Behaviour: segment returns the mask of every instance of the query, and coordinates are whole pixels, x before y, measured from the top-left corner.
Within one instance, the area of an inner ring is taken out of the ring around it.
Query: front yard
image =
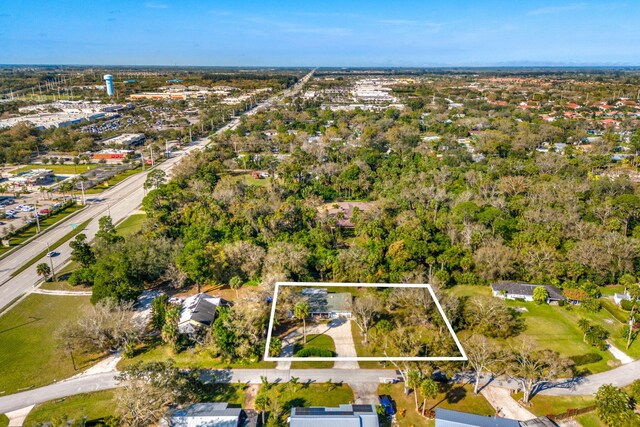
[[[437,408],[448,409],[488,416],[495,414],[495,411],[484,397],[481,394],[473,395],[473,385],[447,384],[443,384],[440,392],[436,398],[427,401],[427,410],[433,411]],[[381,384],[378,389],[378,393],[382,395],[389,395],[397,405],[397,413],[396,415],[397,425],[401,427],[418,426],[433,426],[435,422],[422,416],[415,408],[415,399],[413,392],[407,395],[404,394],[404,384]],[[418,396],[418,401],[421,406],[423,400],[421,396]]]

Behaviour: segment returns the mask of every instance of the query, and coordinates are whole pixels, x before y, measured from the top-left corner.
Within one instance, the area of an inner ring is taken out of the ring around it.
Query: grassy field
[[[9,424],[9,420],[7,416],[3,414],[0,414],[0,427],[7,427]]]
[[[563,413],[570,409],[579,409],[591,406],[595,404],[595,397],[591,396],[557,396],[535,395],[531,400],[531,406],[526,408],[531,412],[538,416],[553,415],[558,415]],[[522,393],[514,393],[513,398],[517,401],[522,400]]]
[[[37,229],[37,225],[34,221],[30,226],[24,228],[10,239],[10,247],[0,247],[0,255],[21,244],[28,239],[36,235]],[[44,219],[40,220],[40,225],[41,231],[43,231],[77,211],[83,208],[82,206],[74,205],[65,208],[51,215]]]
[[[135,214],[131,215],[125,219],[116,226],[116,229],[120,235],[125,237],[134,234],[142,229],[142,227],[146,218],[145,212],[140,214]]]
[[[625,351],[625,340],[619,335],[623,325],[606,310],[603,309],[596,313],[591,313],[578,306],[538,305],[532,302],[507,301],[508,306],[521,310],[522,317],[525,321],[526,328],[519,337],[530,337],[536,340],[541,348],[547,348],[557,352],[564,357],[572,357],[590,354],[602,358],[597,362],[575,367],[584,374],[602,372],[619,365],[619,361],[615,359],[609,351],[601,351],[583,342],[583,334],[578,325],[579,319],[586,319],[592,324],[601,326],[609,331],[611,340],[615,346]],[[449,291],[457,296],[490,295],[490,288],[478,286],[455,286]],[[640,340],[636,340],[626,353],[633,357],[640,357]],[[605,305],[607,300],[603,298]],[[620,311],[616,306],[615,310]]]
[[[125,179],[142,171],[141,167],[137,167],[133,169],[126,170],[103,182],[89,189],[85,190],[85,194],[98,194],[116,185]]]
[[[354,393],[349,386],[344,384],[330,384],[326,383],[308,384],[299,384],[285,383],[271,385],[268,391],[261,389],[260,393],[266,393],[272,402],[277,402],[280,410],[278,415],[282,420],[286,420],[290,413],[291,407],[308,407],[317,406],[336,407],[342,404],[348,404],[354,401]]]
[[[600,421],[598,416],[595,412],[591,412],[586,414],[575,417],[582,427],[606,427],[606,425]]]
[[[473,395],[473,385],[446,384],[438,395],[436,399],[427,400],[427,410],[435,410],[435,408],[440,408],[449,409],[483,415],[494,415],[495,411],[482,395]],[[395,402],[397,406],[397,413],[396,418],[399,426],[403,427],[416,426],[434,426],[433,420],[428,420],[415,410],[415,398],[413,394],[405,395],[403,384],[381,384],[378,389],[379,394],[389,395]],[[421,406],[422,398],[418,395],[418,401]]]
[[[330,336],[322,334],[311,334],[307,336],[307,344],[305,345],[296,346],[294,353],[303,349],[304,348],[310,348],[310,347],[323,349],[331,351],[335,354],[335,344],[333,340]],[[334,362],[330,361],[312,362],[306,362],[294,361],[291,365],[291,369],[326,369],[333,368]]]
[[[25,419],[24,427],[35,427],[41,423],[49,422],[55,419],[65,416],[70,420],[79,420],[86,416],[88,426],[94,426],[103,425],[100,421],[114,414],[115,398],[114,400],[115,390],[105,390],[96,392],[81,394],[36,405]]]
[[[75,174],[79,174],[95,168],[99,165],[97,164],[81,164],[77,165],[73,164],[55,164],[57,165],[49,164],[46,165],[42,164],[32,164],[20,168],[14,171],[13,173],[27,172],[33,169],[47,169],[52,170],[54,174],[60,174],[64,175]]]
[[[80,312],[90,305],[89,297],[65,296],[56,296],[31,294],[18,305],[0,318],[0,393],[9,394],[26,388],[42,386],[71,376],[77,373],[67,352],[57,347],[55,332],[64,321],[77,318]],[[74,354],[79,371],[88,368],[98,358]]]
[[[176,354],[166,345],[158,343],[149,343],[148,345],[140,347],[134,357],[122,360],[118,366],[121,367],[130,365],[139,361],[146,362],[165,361],[170,358],[174,360],[177,366],[181,368],[201,368],[205,369],[210,368],[220,369],[231,368],[239,368],[258,369],[275,368],[277,362],[268,362],[260,361],[243,363],[239,362],[229,363],[213,357],[208,350],[188,349]]]
[[[91,219],[80,224],[51,245],[45,250],[40,253],[24,264],[19,268],[12,272],[11,276],[14,277],[22,272],[42,258],[49,252],[49,249],[53,251],[54,250],[76,235],[83,231],[86,227],[91,221]]]

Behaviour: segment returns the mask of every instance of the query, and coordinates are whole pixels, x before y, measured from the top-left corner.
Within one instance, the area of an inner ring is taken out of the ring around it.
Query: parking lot
[[[18,199],[13,196],[0,196],[0,214],[4,214],[5,218],[0,218],[0,237],[4,237],[13,230],[19,229],[25,225],[31,223],[36,222],[36,216],[44,216],[62,205],[63,201],[62,198],[48,199],[43,199],[42,195],[37,193],[21,195]]]

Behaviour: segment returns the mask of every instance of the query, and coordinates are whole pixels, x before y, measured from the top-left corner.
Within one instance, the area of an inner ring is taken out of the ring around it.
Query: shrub
[[[633,306],[634,302],[630,300],[622,300],[620,303],[621,310],[622,309],[626,311],[631,311],[631,310]]]
[[[307,347],[295,353],[296,357],[333,357],[335,353],[330,350],[320,348],[312,347]]]
[[[582,308],[589,312],[593,312],[594,313],[600,311],[601,307],[601,303],[598,301],[594,299],[590,299],[583,301],[581,304]]]
[[[574,363],[575,366],[580,366],[598,362],[602,360],[602,356],[596,353],[589,353],[585,354],[572,356],[570,358]]]

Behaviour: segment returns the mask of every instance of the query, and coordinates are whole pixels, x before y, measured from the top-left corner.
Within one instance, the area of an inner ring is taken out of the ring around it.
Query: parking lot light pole
[[[37,201],[36,201],[35,205],[35,209],[36,227],[37,233],[35,234],[39,234],[41,230],[40,228],[39,219],[39,215],[37,207]]]

